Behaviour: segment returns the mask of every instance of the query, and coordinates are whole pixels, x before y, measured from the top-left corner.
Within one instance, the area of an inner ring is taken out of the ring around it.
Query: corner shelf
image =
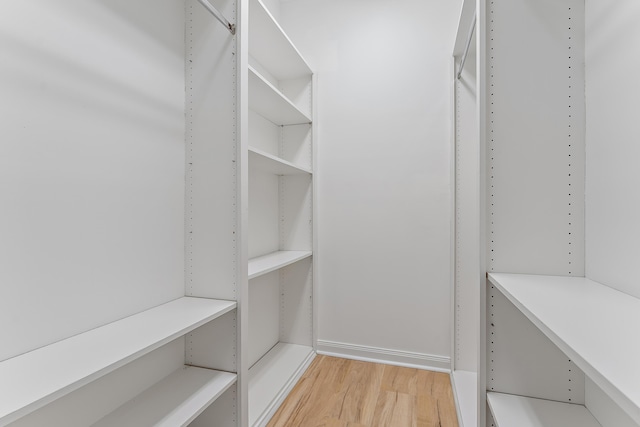
[[[258,149],[251,147],[249,149],[249,163],[253,166],[260,170],[277,175],[289,175],[312,174],[311,170],[297,166],[292,163]]]
[[[551,401],[506,394],[491,392],[487,394],[487,401],[497,427],[600,427],[600,425],[587,409],[582,405]]]
[[[306,258],[312,256],[312,251],[278,251],[266,255],[254,258],[249,260],[248,271],[248,278],[252,279],[284,267]]]
[[[312,119],[297,107],[274,86],[261,75],[253,68],[249,66],[249,108],[277,125],[289,125],[311,123]]]
[[[186,426],[232,385],[236,382],[236,374],[189,366],[185,366],[165,378],[93,425],[93,427],[147,426],[162,427],[169,427]]]
[[[134,315],[4,361],[0,363],[0,424],[11,422],[156,349],[222,315],[236,308],[237,302],[187,297],[183,297]]]
[[[271,411],[276,409],[289,391],[295,384],[315,355],[313,348],[301,345],[278,343],[249,370],[249,426],[259,425],[261,421],[269,416]]]
[[[582,277],[545,276],[491,273],[488,278],[511,302],[589,377],[599,386],[636,422],[640,423],[640,357],[640,342],[637,338],[640,321],[640,299],[628,295],[606,286]]]
[[[293,79],[312,74],[311,69],[285,33],[260,0],[250,0],[249,25],[250,29],[249,42],[249,54],[269,70],[276,79],[281,80]]]

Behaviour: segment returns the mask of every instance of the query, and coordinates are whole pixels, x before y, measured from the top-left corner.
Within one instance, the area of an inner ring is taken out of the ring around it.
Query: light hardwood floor
[[[449,374],[338,358],[318,355],[266,427],[458,427],[457,417],[449,378]]]

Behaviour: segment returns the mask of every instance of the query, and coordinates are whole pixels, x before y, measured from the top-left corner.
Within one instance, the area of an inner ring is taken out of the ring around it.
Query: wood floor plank
[[[269,423],[267,427],[450,427],[459,427],[448,374],[338,358],[319,355],[313,362]]]

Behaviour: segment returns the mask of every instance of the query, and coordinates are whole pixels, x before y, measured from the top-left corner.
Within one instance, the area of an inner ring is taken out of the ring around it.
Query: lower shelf
[[[249,370],[249,426],[260,425],[272,415],[313,359],[315,355],[313,348],[301,345],[278,343]]]
[[[94,427],[150,426],[159,427],[169,427],[186,426],[192,421],[231,386],[236,382],[236,374],[194,367],[185,366],[179,369],[97,422]]]
[[[487,394],[487,401],[497,427],[600,427],[600,425],[587,409],[582,405],[572,404],[491,392]]]
[[[472,426],[476,424],[478,415],[477,407],[478,397],[478,386],[477,373],[468,371],[456,370],[452,374],[452,385],[461,420],[463,426]]]

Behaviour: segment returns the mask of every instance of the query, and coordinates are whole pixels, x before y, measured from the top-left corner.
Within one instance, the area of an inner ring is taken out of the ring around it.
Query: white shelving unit
[[[184,335],[236,308],[236,302],[185,297],[143,312],[7,360],[0,363],[0,423],[13,421],[152,351],[177,338]]]
[[[96,423],[94,427],[148,426],[163,427],[187,426],[230,387],[236,382],[236,374],[188,366],[185,366],[159,382]]]
[[[312,71],[275,19],[260,0],[249,0],[247,69],[248,75],[248,139],[247,143],[249,216],[248,221],[248,265],[249,333],[248,418],[250,426],[264,426],[314,357],[313,262],[314,239],[313,210],[314,109],[312,100],[314,79]]]
[[[275,19],[260,0],[250,0],[249,5],[250,10],[249,19],[249,26],[251,30],[249,36],[249,54],[254,58],[278,80],[290,80],[309,75],[313,72],[300,53]]]
[[[310,117],[298,108],[284,95],[268,81],[255,70],[249,66],[249,100],[250,108],[272,122],[279,125],[289,125],[307,123],[312,121]]]
[[[572,404],[505,394],[491,392],[487,394],[487,401],[497,427],[600,427],[600,425],[587,409],[582,405]]]
[[[295,384],[297,379],[312,360],[315,352],[310,347],[292,344],[279,343],[254,365],[249,372],[249,397],[251,404],[249,408],[249,415],[250,425],[262,425],[271,417],[277,408],[279,401],[283,399]]]
[[[477,4],[476,53],[476,75],[465,70],[454,84],[456,217],[454,285],[452,291],[454,312],[477,298],[477,306],[453,318],[455,367],[478,366],[478,388],[455,372],[455,388],[461,403],[468,390],[477,393],[477,418],[463,417],[465,427],[575,426],[640,427],[640,341],[637,337],[640,323],[640,289],[634,279],[637,275],[639,197],[630,187],[638,175],[631,159],[636,159],[637,128],[625,113],[634,110],[640,87],[634,80],[623,79],[620,70],[636,67],[639,60],[626,54],[638,42],[638,27],[620,27],[619,22],[636,11],[637,3],[625,0],[605,4],[597,1],[529,2],[525,0],[465,1],[459,27],[464,30],[465,12]],[[462,51],[459,43],[469,32],[459,30],[455,53],[457,66]],[[476,334],[467,326],[480,325],[477,349],[469,346]],[[479,264],[481,275],[479,282],[474,270]]]
[[[640,299],[634,297],[585,278],[576,277],[507,274],[491,273],[488,279],[535,325],[587,375],[636,421],[640,423],[640,367],[640,340],[628,340],[622,338],[637,335],[640,322]]]
[[[292,163],[258,149],[249,147],[249,161],[253,168],[275,175],[294,175],[305,174],[312,175],[312,170],[303,167],[297,166]]]
[[[248,277],[252,279],[287,266],[301,260],[312,256],[312,251],[278,251],[266,255],[254,258],[249,260]]]

